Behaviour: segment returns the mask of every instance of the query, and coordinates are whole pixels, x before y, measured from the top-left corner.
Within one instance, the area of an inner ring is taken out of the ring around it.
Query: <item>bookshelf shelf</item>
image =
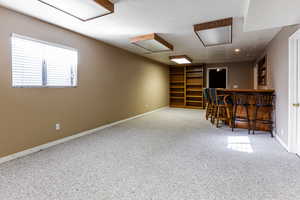
[[[198,100],[200,101],[192,100],[187,100],[187,102],[192,102],[199,103],[203,101]]]
[[[202,96],[197,96],[191,95],[187,95],[187,97],[202,98]]]

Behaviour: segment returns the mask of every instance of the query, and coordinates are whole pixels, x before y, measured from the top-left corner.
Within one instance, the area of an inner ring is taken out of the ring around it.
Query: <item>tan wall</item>
[[[228,88],[231,89],[232,89],[234,85],[238,85],[238,88],[243,89],[252,89],[253,87],[253,66],[254,66],[253,62],[237,62],[233,63],[224,63],[210,64],[206,64],[206,68],[225,67],[229,68],[228,69]],[[205,83],[206,85],[206,81],[205,79]]]
[[[282,29],[274,38],[269,44],[265,51],[263,55],[267,55],[268,85],[264,88],[274,88],[276,92],[276,133],[281,139],[285,144],[288,144],[288,106],[289,84],[289,37],[299,29],[300,25],[294,26],[289,26]]]
[[[0,131],[0,157],[20,151],[90,129],[112,122],[123,119],[168,105],[168,67],[103,43],[77,34],[0,7],[0,22],[1,26],[0,37]],[[79,87],[58,89],[50,88],[11,88],[11,50],[10,37],[13,32],[38,39],[70,46],[79,50]],[[62,131],[55,131],[55,123],[61,123]]]

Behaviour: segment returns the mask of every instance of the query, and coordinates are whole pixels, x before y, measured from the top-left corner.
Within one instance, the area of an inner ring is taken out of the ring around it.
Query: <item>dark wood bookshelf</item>
[[[198,109],[203,109],[204,104],[203,101],[203,89],[204,65],[194,66],[188,65],[190,66],[170,66],[170,106],[173,107],[187,108]]]
[[[257,74],[258,78],[258,85],[261,86],[266,86],[267,84],[267,59],[265,55],[260,61],[259,59],[258,66]]]

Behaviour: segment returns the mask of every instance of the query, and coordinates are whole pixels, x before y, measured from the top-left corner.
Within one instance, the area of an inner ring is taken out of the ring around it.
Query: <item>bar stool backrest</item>
[[[203,91],[203,96],[205,101],[208,102],[209,102],[208,88],[204,88]]]
[[[216,89],[217,103],[220,105],[224,105],[228,103],[224,101],[226,101],[226,98],[228,95],[227,96],[223,90],[220,90]]]
[[[232,99],[234,105],[243,105],[245,106],[250,104],[250,95],[244,94],[233,94]]]
[[[217,104],[217,97],[216,88],[209,88],[209,93],[210,99],[213,104]]]
[[[255,102],[256,106],[262,106],[273,107],[274,105],[275,95],[271,94],[258,94],[260,95],[255,95]]]

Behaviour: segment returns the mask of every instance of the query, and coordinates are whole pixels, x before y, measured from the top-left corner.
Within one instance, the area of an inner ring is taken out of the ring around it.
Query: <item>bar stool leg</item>
[[[248,124],[248,134],[250,134],[251,130],[250,120],[249,115],[248,107],[246,104],[245,109],[246,109],[246,113]]]
[[[206,113],[206,120],[207,120],[211,117],[211,113],[212,107],[211,103],[208,102],[207,104]]]
[[[233,109],[232,120],[232,131],[233,133],[235,126],[236,128],[236,119],[237,105],[234,105]]]
[[[233,128],[232,127],[232,117],[230,111],[228,107],[224,108],[227,110],[225,111],[227,116],[229,127]]]
[[[216,123],[216,127],[219,128],[219,124],[220,112],[220,108],[221,107],[217,106],[217,110],[216,119],[217,120]]]
[[[211,123],[214,124],[214,108],[215,110],[213,103],[211,106]]]
[[[271,134],[272,139],[274,137],[272,128],[270,132]]]
[[[208,120],[209,112],[209,104],[207,104],[206,109],[206,120]]]
[[[272,139],[274,137],[273,130],[273,123],[271,123],[270,126],[271,126],[270,128],[270,132]],[[270,117],[269,115],[269,118],[272,119],[272,113],[269,113]]]
[[[212,117],[213,115],[212,120],[212,124],[215,124],[215,122],[217,114],[217,110],[218,108],[216,104],[213,105],[213,109],[212,114],[213,112]]]
[[[257,119],[257,114],[260,107],[256,105],[254,116],[253,123],[252,133],[254,136],[255,132]]]

